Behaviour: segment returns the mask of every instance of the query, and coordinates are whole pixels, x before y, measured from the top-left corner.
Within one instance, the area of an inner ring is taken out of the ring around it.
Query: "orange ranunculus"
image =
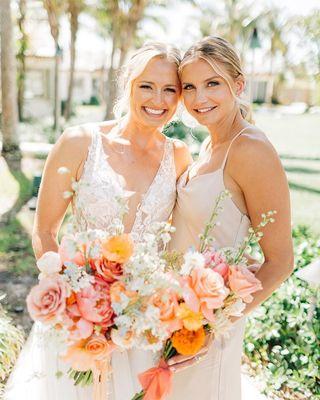
[[[187,356],[196,354],[202,348],[205,343],[205,332],[202,326],[201,328],[195,331],[190,331],[184,328],[174,333],[171,339],[173,346],[179,354]]]
[[[201,312],[195,312],[190,309],[185,303],[181,303],[178,310],[177,315],[180,320],[182,320],[183,325],[187,330],[191,331],[195,331],[201,328],[203,324],[203,316]]]
[[[123,234],[121,235],[112,237],[102,242],[102,254],[107,260],[119,263],[124,263],[129,259],[133,252],[133,242],[128,234]]]

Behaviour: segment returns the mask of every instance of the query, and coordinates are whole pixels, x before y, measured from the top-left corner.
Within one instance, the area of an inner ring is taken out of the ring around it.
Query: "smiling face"
[[[206,60],[199,58],[193,58],[182,67],[181,75],[182,93],[185,106],[190,114],[201,124],[207,127],[218,124],[237,111],[238,107],[235,95],[239,96],[242,92],[244,88],[244,80],[240,77],[235,80],[229,77],[228,73],[222,64],[218,64],[224,76],[228,77],[228,82],[217,72],[212,67]]]
[[[156,57],[150,60],[142,73],[133,81],[130,100],[130,114],[132,118],[141,124],[148,126],[160,127],[166,124],[172,117],[176,110],[181,93],[181,88],[176,64],[164,58]]]

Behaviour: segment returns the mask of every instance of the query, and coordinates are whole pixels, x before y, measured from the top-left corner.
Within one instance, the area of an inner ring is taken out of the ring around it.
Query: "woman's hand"
[[[198,364],[201,360],[205,358],[207,354],[214,337],[213,333],[211,333],[206,335],[206,340],[204,345],[200,351],[194,355],[190,356],[177,355],[173,357],[168,360],[168,364],[172,372],[176,372],[181,371],[191,366]]]

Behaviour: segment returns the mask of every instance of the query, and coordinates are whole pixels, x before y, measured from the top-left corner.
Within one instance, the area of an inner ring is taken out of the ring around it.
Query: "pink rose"
[[[226,261],[225,257],[221,254],[220,253],[213,250],[208,250],[203,254],[205,259],[205,266],[210,268],[214,271],[220,274],[223,278],[225,283],[227,282],[229,273],[229,266]]]
[[[67,262],[72,262],[80,266],[84,266],[86,262],[84,254],[85,252],[85,248],[83,248],[81,252],[78,247],[78,246],[74,237],[70,235],[66,236],[63,236],[58,251],[61,258],[62,263],[64,264]]]
[[[98,275],[102,277],[106,282],[112,283],[117,280],[122,276],[123,272],[122,264],[116,262],[110,261],[104,258],[103,259],[91,260],[90,261],[91,268],[96,271]]]
[[[68,295],[68,287],[66,283],[59,274],[49,276],[41,279],[38,285],[32,288],[27,298],[27,304],[28,310],[32,319],[45,323],[52,323],[60,319],[66,308],[66,299]]]
[[[159,309],[160,313],[160,320],[165,324],[167,329],[170,333],[175,331],[181,329],[183,325],[182,321],[177,317],[179,310],[178,295],[172,290],[166,290],[168,291],[159,292],[155,294],[151,297],[150,301],[153,305]]]
[[[76,295],[77,302],[81,315],[87,320],[99,324],[104,328],[106,328],[113,325],[113,321],[114,313],[111,305],[110,292],[110,285],[104,280],[100,277],[96,275],[94,278],[94,283],[78,292]]]
[[[257,291],[262,289],[261,282],[255,277],[253,273],[249,271],[247,267],[242,266],[238,265],[233,265],[235,266],[230,266],[229,283],[230,288],[237,296],[241,298],[244,302],[249,303],[254,299],[251,294]]]
[[[223,279],[221,275],[209,268],[202,268],[198,267],[193,269],[190,276],[183,279],[183,296],[187,305],[192,311],[197,312],[200,310],[209,321],[214,322],[214,317],[213,310],[223,307],[224,299],[228,296],[229,290],[225,287]]]

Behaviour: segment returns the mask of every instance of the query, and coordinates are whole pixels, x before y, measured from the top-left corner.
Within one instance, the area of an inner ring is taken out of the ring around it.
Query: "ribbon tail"
[[[93,400],[108,400],[108,382],[110,370],[110,359],[105,360],[101,361],[96,361],[94,366],[93,369]]]

